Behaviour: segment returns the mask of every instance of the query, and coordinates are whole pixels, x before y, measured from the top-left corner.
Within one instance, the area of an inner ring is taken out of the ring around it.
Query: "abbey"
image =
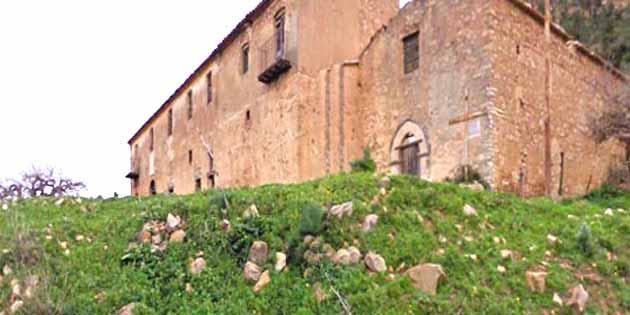
[[[349,170],[349,162],[362,156],[363,148],[370,148],[380,172],[411,174],[434,182],[452,178],[464,169],[477,171],[493,190],[511,192],[524,196],[583,194],[605,182],[610,166],[624,158],[624,148],[618,143],[596,144],[589,135],[588,121],[606,106],[608,96],[616,88],[627,83],[627,78],[553,24],[549,43],[545,38],[544,17],[521,0],[416,0],[399,9],[398,0],[264,0],[252,10],[128,142],[131,148],[131,190],[133,196],[166,193],[184,194],[211,188],[299,182]]]

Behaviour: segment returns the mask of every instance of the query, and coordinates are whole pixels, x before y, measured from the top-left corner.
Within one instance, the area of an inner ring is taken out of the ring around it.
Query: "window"
[[[173,133],[173,110],[171,109],[169,109],[168,116],[168,136],[171,136]]]
[[[193,160],[193,152],[194,151],[190,150],[188,152],[188,160],[189,164],[191,164],[192,166]]]
[[[282,9],[276,13],[275,20],[275,24],[276,50],[276,58],[280,58],[284,57],[285,49],[285,13],[284,9]]]
[[[207,91],[207,102],[208,104],[212,102],[213,95],[212,90],[212,72],[209,72],[206,77]]]
[[[168,190],[169,194],[174,194],[175,190],[175,187],[173,185],[169,185],[169,186]]]
[[[152,127],[150,130],[150,151],[153,152],[154,150],[154,130]]]
[[[242,48],[242,73],[244,74],[248,72],[249,68],[249,44],[245,44]]]
[[[410,73],[419,68],[419,33],[414,33],[404,38],[403,40],[404,52],[403,50],[404,58],[404,73]]]
[[[194,91],[190,90],[187,95],[188,113],[188,118],[189,120],[192,119],[193,115],[193,92]]]
[[[157,194],[156,185],[155,181],[153,179],[150,183],[150,185],[149,189],[150,195],[155,195]]]
[[[250,110],[247,110],[246,113],[246,122],[249,122],[251,119],[251,115]]]
[[[197,178],[196,180],[195,178],[195,191],[197,192],[201,191],[202,187],[202,182],[201,178]]]
[[[419,146],[420,142],[413,134],[408,134],[404,139],[400,147],[400,152],[401,170],[403,174],[414,175],[419,175],[420,171],[419,154],[420,150]]]

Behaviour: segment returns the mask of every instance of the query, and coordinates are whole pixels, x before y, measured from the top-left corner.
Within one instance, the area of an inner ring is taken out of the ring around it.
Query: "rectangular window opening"
[[[153,152],[154,150],[154,130],[152,127],[150,130],[150,151]]]
[[[197,178],[196,180],[195,178],[195,191],[198,192],[202,190],[202,182],[201,178]]]
[[[168,134],[170,137],[173,133],[173,110],[171,109],[169,109],[168,116]]]
[[[188,152],[188,160],[189,164],[192,164],[193,162],[193,152],[194,151],[190,150]]]
[[[419,68],[419,32],[417,32],[407,36],[403,40],[404,69],[405,74],[410,73]]]
[[[245,44],[242,48],[242,73],[244,74],[248,72],[249,68],[249,44]]]
[[[209,72],[207,75],[206,79],[207,89],[207,103],[209,104],[211,103],[213,98],[212,87],[212,72]]]
[[[187,95],[188,113],[188,118],[189,120],[193,118],[193,92],[194,91],[190,90]]]

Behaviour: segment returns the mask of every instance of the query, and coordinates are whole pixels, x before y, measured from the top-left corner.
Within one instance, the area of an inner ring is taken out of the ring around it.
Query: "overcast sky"
[[[106,1],[66,0],[0,0],[0,150],[0,179],[16,177],[31,166],[53,167],[69,177],[84,181],[88,187],[87,196],[111,196],[115,191],[124,196],[129,194],[129,181],[123,177],[129,170],[129,148],[126,142],[133,134],[207,56],[243,17],[256,6],[259,0],[218,1],[214,0],[110,0]]]

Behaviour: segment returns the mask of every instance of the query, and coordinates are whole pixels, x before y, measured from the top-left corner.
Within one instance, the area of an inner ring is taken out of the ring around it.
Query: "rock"
[[[321,247],[322,243],[322,242],[320,237],[317,237],[310,243],[309,248],[312,250],[317,250]]]
[[[4,276],[8,276],[12,274],[13,272],[12,268],[8,265],[4,265],[3,270],[2,268],[2,272]]]
[[[305,246],[310,246],[311,244],[315,239],[312,235],[306,235],[304,238],[303,242]]]
[[[379,180],[379,187],[382,188],[388,188],[390,186],[391,180],[387,175]]]
[[[321,255],[313,252],[311,250],[307,250],[304,254],[304,258],[309,265],[313,265],[318,264],[321,260]]]
[[[145,230],[141,230],[138,234],[136,238],[137,242],[144,244],[151,242],[151,237],[152,237],[151,233]]]
[[[605,215],[609,216],[613,216],[614,214],[613,210],[609,208],[605,211]]]
[[[559,239],[555,236],[550,234],[548,235],[547,236],[547,241],[549,244],[550,245],[555,245],[559,243]]]
[[[503,265],[498,265],[497,267],[497,271],[500,273],[505,273],[507,271],[506,267],[502,266]]]
[[[261,273],[260,267],[254,263],[250,262],[247,262],[244,268],[244,276],[247,282],[256,282],[260,279]]]
[[[510,250],[505,249],[500,251],[500,256],[501,254],[502,259],[513,259],[514,257],[514,253]]]
[[[421,290],[425,293],[435,295],[437,291],[439,280],[446,276],[441,266],[436,264],[422,264],[424,265],[419,265],[412,268],[407,271],[406,274],[411,280],[414,287]]]
[[[171,234],[169,241],[172,242],[177,243],[181,243],[184,241],[186,234],[186,232],[182,230],[177,230]]]
[[[134,310],[136,306],[136,303],[131,303],[121,308],[118,312],[119,315],[133,315]]]
[[[260,277],[254,288],[254,292],[257,293],[258,293],[266,287],[271,281],[271,279],[269,271],[265,271]]]
[[[206,266],[206,262],[205,259],[200,257],[201,258],[197,258],[191,263],[190,268],[190,270],[191,274],[196,275],[200,275],[198,274],[202,273]]]
[[[322,246],[322,250],[325,256],[329,259],[334,262],[334,258],[336,254],[336,250],[329,244],[325,244]]]
[[[358,248],[352,246],[347,249],[347,250],[350,256],[350,264],[357,264],[361,261],[362,255]]]
[[[9,309],[9,314],[11,314],[16,313],[19,309],[23,307],[24,303],[24,302],[20,300],[16,300],[16,301],[12,303]]]
[[[259,216],[259,213],[257,208],[255,204],[252,204],[248,209],[244,211],[243,216],[244,219],[254,218]]]
[[[221,230],[225,233],[229,233],[230,232],[232,227],[230,221],[229,221],[226,219],[225,219],[221,221],[220,226]]]
[[[475,182],[468,184],[464,183],[460,184],[460,187],[466,188],[475,191],[485,191],[485,187],[481,184],[479,182],[475,181]]]
[[[167,217],[166,227],[167,231],[171,232],[176,230],[179,226],[181,223],[181,218],[170,213],[169,213]]]
[[[463,212],[465,216],[477,216],[478,214],[476,209],[471,206],[467,204],[466,204],[463,209]]]
[[[2,210],[6,210],[4,211],[8,210],[9,207],[8,204],[3,204],[2,206]]]
[[[552,299],[553,303],[560,305],[558,306],[563,306],[564,303],[563,302],[562,298],[556,293],[554,293]]]
[[[531,271],[527,271],[526,273],[526,277],[527,283],[531,291],[536,292],[543,293],[546,289],[546,278],[548,274],[549,273],[541,271],[539,272]]]
[[[381,272],[385,272],[387,269],[386,263],[383,257],[372,252],[369,252],[365,257],[364,261],[366,265],[370,271],[379,273]]]
[[[275,271],[278,272],[282,271],[286,266],[286,261],[287,257],[286,254],[279,252],[276,253],[276,258]]]
[[[185,289],[186,293],[191,294],[193,293],[193,288],[191,283],[186,283]]]
[[[83,241],[86,238],[82,235],[76,235],[75,238],[76,241],[79,242]]]
[[[343,204],[334,206],[330,209],[328,214],[329,216],[333,216],[339,219],[341,219],[346,216],[351,216],[353,212],[353,203],[352,201]]]
[[[369,214],[371,215],[366,216],[362,225],[362,230],[367,233],[373,231],[378,222],[379,216],[374,214]]]
[[[350,265],[351,261],[351,257],[349,251],[345,249],[339,249],[333,258],[333,262],[339,265],[343,265],[345,266]]]
[[[25,281],[25,286],[24,295],[27,299],[33,297],[34,293],[37,288],[39,284],[39,278],[36,276],[32,275],[28,277],[27,277]]]
[[[17,279],[13,279],[10,283],[11,291],[13,296],[21,296],[22,294],[22,288],[18,280]]]
[[[158,244],[162,243],[162,238],[161,234],[155,234],[157,235],[152,236],[152,244],[155,245],[160,245]]]
[[[264,265],[267,261],[268,257],[268,246],[266,242],[262,241],[255,241],[251,247],[250,250],[248,260],[260,266]]]
[[[62,198],[58,200],[54,203],[57,208],[58,206],[58,208],[62,206],[65,200],[66,199]]]
[[[584,289],[583,285],[580,284],[572,289],[570,298],[566,301],[566,305],[568,306],[572,306],[577,307],[578,311],[580,312],[584,312],[586,307],[587,302],[589,298],[589,293]]]
[[[328,296],[324,290],[323,291],[321,283],[317,282],[313,287],[314,294],[316,299],[318,303],[320,303],[324,301],[328,298]]]

